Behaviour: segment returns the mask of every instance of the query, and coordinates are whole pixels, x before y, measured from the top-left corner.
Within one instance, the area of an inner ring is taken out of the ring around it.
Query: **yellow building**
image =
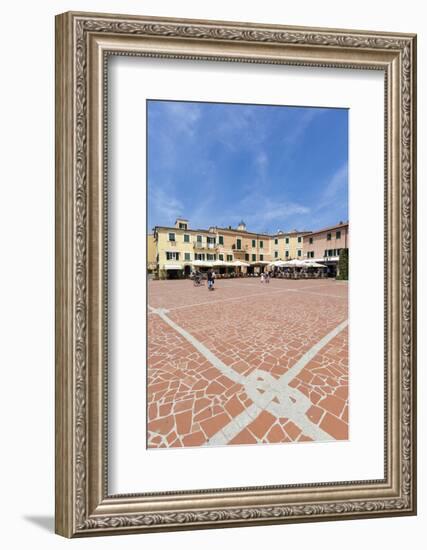
[[[251,273],[263,271],[268,263],[272,261],[272,237],[268,235],[249,232],[242,221],[235,230],[231,227],[226,228],[212,227],[208,229],[190,229],[188,220],[179,217],[173,227],[155,226],[153,237],[156,249],[157,267],[158,278],[178,278],[188,276],[195,268],[202,269],[215,262],[214,269],[220,273],[234,272]],[[236,262],[250,265],[232,265]]]
[[[296,230],[291,232],[282,232],[280,231],[271,237],[272,243],[272,248],[273,260],[281,260],[285,261],[295,259],[303,259],[303,237],[311,232],[308,231],[298,231]]]
[[[149,274],[157,272],[157,251],[156,242],[153,234],[147,234],[147,270]]]

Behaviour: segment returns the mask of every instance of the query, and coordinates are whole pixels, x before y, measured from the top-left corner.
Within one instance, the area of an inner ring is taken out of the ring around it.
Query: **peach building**
[[[341,250],[349,248],[349,222],[340,222],[339,224],[311,232],[303,237],[303,260],[313,260],[325,264],[331,268],[336,268],[339,258]]]

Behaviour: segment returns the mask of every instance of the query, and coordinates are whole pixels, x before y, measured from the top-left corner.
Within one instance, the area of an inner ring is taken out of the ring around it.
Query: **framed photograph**
[[[407,515],[416,514],[416,281],[415,188],[416,166],[416,36],[411,34],[340,30],[68,12],[56,17],[56,533],[69,537]]]

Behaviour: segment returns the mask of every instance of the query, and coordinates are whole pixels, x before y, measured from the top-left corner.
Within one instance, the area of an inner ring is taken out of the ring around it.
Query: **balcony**
[[[249,248],[249,246],[247,245],[242,246],[242,244],[240,248],[237,248],[237,244],[232,244],[231,248],[232,248],[233,251],[242,252],[247,251]]]
[[[198,242],[194,242],[193,245],[194,249],[216,250],[218,249],[218,244],[214,243],[208,243]]]

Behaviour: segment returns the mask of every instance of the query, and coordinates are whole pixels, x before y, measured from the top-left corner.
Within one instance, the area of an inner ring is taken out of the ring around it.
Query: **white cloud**
[[[330,179],[324,184],[322,193],[320,199],[317,203],[317,210],[321,209],[331,204],[332,202],[337,201],[347,200],[348,192],[347,194],[348,178],[348,167],[347,163],[345,163],[337,169],[332,175]]]
[[[311,123],[316,117],[322,113],[322,109],[316,109],[312,108],[314,109],[309,109],[298,119],[298,123],[293,122],[291,126],[288,128],[284,138],[284,142],[288,147],[293,146],[300,142],[304,136]]]
[[[164,104],[165,111],[167,118],[169,132],[175,134],[180,134],[184,133],[188,136],[192,137],[197,133],[198,127],[198,122],[201,116],[201,112],[200,107],[196,104],[184,102],[168,102]]]
[[[280,228],[284,229],[288,228],[298,220],[298,225],[304,222],[304,217],[309,215],[311,211],[307,206],[286,200],[277,201],[272,199],[268,196],[263,195],[262,191],[258,190],[244,198],[233,206],[233,212],[224,212],[222,216],[223,224],[236,223],[241,219],[245,221],[250,231],[274,231]]]
[[[164,224],[170,224],[174,222],[176,218],[184,213],[184,204],[170,192],[154,184],[150,184],[149,189],[149,200],[150,216],[157,225]]]

